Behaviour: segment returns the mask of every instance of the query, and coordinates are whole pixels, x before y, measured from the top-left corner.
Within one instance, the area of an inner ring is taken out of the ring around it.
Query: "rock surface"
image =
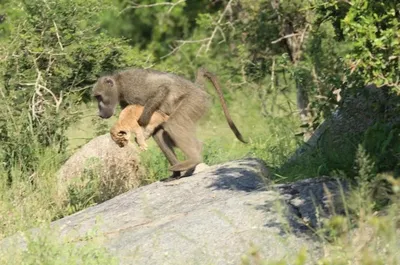
[[[268,181],[268,170],[261,161],[254,159],[244,159],[210,167],[193,176],[169,182],[158,182],[132,190],[107,201],[52,223],[53,228],[60,233],[60,237],[82,244],[87,240],[86,235],[95,229],[97,233],[95,237],[118,258],[121,264],[240,264],[241,256],[256,248],[262,258],[270,261],[283,259],[291,261],[301,248],[306,248],[308,252],[308,264],[313,264],[320,253],[319,243],[305,227],[304,222],[307,218],[311,224],[317,220],[315,205],[326,206],[326,197],[324,193],[324,186],[331,189],[337,189],[336,182],[325,178],[307,180],[285,185],[271,185]],[[20,245],[27,245],[19,238]]]
[[[372,84],[354,91],[350,89],[348,93],[344,95],[336,111],[319,126],[307,142],[297,150],[293,156],[289,159],[288,163],[291,163],[309,152],[317,149],[324,154],[325,158],[335,160],[330,155],[336,153],[332,150],[339,150],[343,153],[354,153],[357,148],[358,144],[361,140],[360,136],[364,133],[376,123],[378,122],[392,126],[400,124],[400,117],[398,114],[398,108],[400,101],[399,97],[394,94],[389,94],[385,89],[376,87]]]
[[[93,139],[83,146],[66,161],[56,174],[58,179],[60,194],[64,193],[66,188],[72,180],[82,176],[93,174],[103,183],[109,186],[108,189],[112,189],[111,193],[119,194],[133,187],[137,187],[140,183],[140,179],[144,172],[140,165],[140,160],[136,146],[132,142],[122,148],[113,142],[108,133]],[[128,184],[130,187],[122,187],[121,183]],[[121,187],[120,192],[117,187]]]

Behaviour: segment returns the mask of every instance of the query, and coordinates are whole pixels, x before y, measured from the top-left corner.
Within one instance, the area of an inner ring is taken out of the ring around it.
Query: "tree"
[[[373,83],[379,86],[388,86],[400,93],[400,3],[397,1],[385,0],[384,1],[362,0],[341,1],[341,0],[317,1],[316,9],[322,19],[330,21],[335,28],[338,38],[347,43],[350,47],[349,52],[345,58],[350,74],[358,75],[363,79],[364,83]]]
[[[2,105],[0,120],[0,157],[6,166],[9,173],[16,164],[21,171],[32,172],[41,148],[52,148],[61,153],[65,151],[67,142],[65,132],[72,121],[78,117],[75,106],[80,102],[90,99],[90,88],[100,73],[128,65],[141,65],[145,63],[146,54],[130,48],[122,39],[114,38],[102,33],[98,33],[100,17],[105,10],[110,10],[111,2],[107,0],[19,0],[5,5],[5,12],[9,18],[1,26],[3,33],[0,44],[1,58],[2,63],[0,81],[0,101]]]

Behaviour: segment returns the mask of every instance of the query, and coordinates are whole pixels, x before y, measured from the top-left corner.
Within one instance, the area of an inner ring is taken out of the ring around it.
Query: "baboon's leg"
[[[163,121],[157,121],[152,119],[149,124],[145,127],[140,127],[142,128],[142,132],[145,139],[148,139],[157,129]]]
[[[179,161],[173,149],[175,145],[171,139],[168,134],[163,128],[159,128],[153,135],[153,138],[159,147],[166,157],[170,164],[170,165],[174,165],[178,163],[179,163]],[[180,176],[180,171],[174,171],[172,177],[176,177]]]
[[[185,171],[193,168],[198,164],[202,162],[202,146],[196,137],[196,122],[204,115],[208,108],[208,102],[206,96],[202,97],[202,95],[194,94],[182,100],[177,109],[171,115],[169,119],[164,123],[163,127],[169,135],[174,143],[185,155],[187,160],[174,164],[170,168],[171,171]]]
[[[201,143],[197,139],[193,130],[176,130],[172,129],[173,130],[168,130],[168,132],[178,148],[182,150],[187,159],[187,160],[183,161],[171,166],[169,169],[172,171],[185,171],[194,168],[198,164],[202,162],[202,158],[201,151],[202,153]],[[170,127],[174,126],[172,123]]]

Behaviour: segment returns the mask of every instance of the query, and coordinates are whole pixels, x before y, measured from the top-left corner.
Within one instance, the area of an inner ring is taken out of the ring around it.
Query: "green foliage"
[[[399,16],[400,4],[396,1],[371,1],[357,0],[345,2],[341,1],[332,0],[330,1],[321,1],[319,6],[322,16],[331,19],[340,38],[345,40],[351,47],[350,51],[345,58],[350,71],[361,76],[365,83],[374,83],[379,86],[384,85],[392,86],[398,91],[400,85],[398,78],[400,74],[399,70],[400,56],[400,23]]]
[[[152,52],[156,57],[160,57],[168,53],[175,40],[184,39],[190,36],[190,33],[194,31],[197,17],[203,12],[215,12],[222,5],[219,3],[209,3],[205,0],[191,1],[183,1],[175,0],[168,2],[161,0],[144,0],[133,3],[131,1],[119,0],[114,0],[112,5],[117,6],[118,10],[109,11],[102,19],[102,30],[113,36],[126,38],[132,46],[138,47]]]
[[[118,259],[112,256],[106,248],[100,247],[98,242],[95,240],[91,240],[83,246],[77,246],[72,242],[68,242],[68,238],[60,239],[49,227],[43,226],[40,235],[25,233],[25,238],[27,241],[27,248],[24,252],[20,247],[10,247],[0,250],[0,260],[1,264],[18,265],[32,265],[36,264],[47,265],[78,264],[99,265],[103,264],[108,265],[118,264]],[[16,242],[10,242],[10,244],[14,244]],[[89,233],[89,239],[91,236]]]
[[[220,140],[214,139],[212,139],[204,143],[203,148],[203,156],[204,162],[208,165],[212,165],[220,163],[224,161],[225,152]]]
[[[50,221],[62,211],[61,199],[57,193],[57,180],[54,176],[59,166],[65,158],[54,150],[50,149],[45,149],[42,153],[34,155],[38,159],[33,169],[34,173],[27,176],[20,172],[21,165],[16,165],[11,169],[13,180],[10,184],[8,177],[7,171],[0,167],[0,239],[19,231],[23,231],[34,226],[38,226],[40,223]]]
[[[400,130],[399,125],[390,125],[381,123],[377,123],[370,127],[365,133],[363,142],[363,146],[368,154],[370,154],[372,161],[375,165],[377,171],[382,172],[394,170],[397,171],[399,170],[400,160]]]
[[[0,22],[0,172],[0,237],[70,214],[112,197],[135,186],[126,179],[100,179],[96,170],[88,170],[84,176],[68,187],[66,204],[58,195],[54,175],[63,160],[71,137],[67,138],[66,130],[73,131],[78,120],[86,130],[81,137],[86,139],[109,131],[110,121],[95,120],[94,125],[80,115],[81,110],[95,114],[95,109],[80,107],[90,100],[90,88],[99,74],[130,66],[148,66],[192,77],[200,64],[219,75],[233,120],[251,144],[243,145],[235,140],[227,125],[216,97],[209,116],[201,124],[199,134],[204,143],[204,160],[208,165],[252,155],[266,161],[278,182],[335,173],[357,181],[361,184],[350,210],[352,217],[336,216],[326,224],[324,232],[339,251],[338,255],[325,257],[320,264],[347,264],[355,259],[377,264],[396,255],[395,223],[399,221],[397,204],[389,205],[388,217],[374,216],[373,211],[398,199],[399,131],[397,126],[378,123],[359,135],[348,135],[348,145],[338,147],[326,134],[326,144],[294,164],[285,163],[302,140],[294,137],[300,123],[296,115],[295,99],[296,88],[303,87],[309,96],[312,118],[308,126],[313,129],[337,106],[337,89],[359,88],[368,81],[398,87],[399,65],[399,4],[395,1],[314,1],[313,6],[303,1],[255,1],[251,0],[231,1],[183,1],[145,0],[136,2],[121,0],[20,0],[16,1],[0,1],[0,15],[6,14],[6,19]],[[98,249],[75,251],[72,245],[38,240],[30,246],[30,252],[16,255],[15,262],[48,264],[67,263],[103,263]],[[143,164],[147,170],[145,184],[159,180],[169,175],[168,162],[153,142],[149,150],[141,154]],[[367,247],[359,248],[360,242],[352,243],[344,239],[357,226],[367,223],[377,235]],[[243,260],[243,264],[270,264],[253,251]],[[377,254],[379,238],[391,244],[385,254]],[[297,53],[289,50],[289,41],[301,40]],[[305,262],[304,252],[292,259],[300,265]],[[10,260],[0,256],[1,263],[10,264]],[[395,117],[399,110],[391,110]],[[395,174],[382,173],[393,170]],[[225,9],[228,2],[233,5]]]
[[[158,147],[154,146],[149,148],[146,152],[142,152],[140,155],[141,162],[146,170],[145,177],[143,181],[143,184],[151,183],[170,176],[172,172],[168,171],[169,164],[165,157]]]
[[[2,52],[2,61],[0,85],[5,87],[1,89],[0,100],[2,106],[0,122],[1,139],[0,146],[0,157],[5,164],[9,180],[13,180],[11,169],[18,165],[21,172],[29,175],[33,173],[33,169],[38,160],[38,156],[43,148],[52,148],[59,152],[65,152],[67,145],[66,131],[72,122],[76,121],[79,117],[79,112],[73,107],[80,101],[86,101],[90,99],[90,87],[100,73],[129,65],[140,65],[144,64],[145,53],[139,55],[138,51],[129,47],[124,41],[97,32],[99,27],[99,17],[105,10],[109,10],[110,1],[52,1],[32,0],[5,5],[7,18],[1,26],[5,37],[0,44]]]
[[[353,181],[359,174],[359,170],[363,171],[362,176],[366,177],[369,181],[373,181],[379,173],[390,171],[394,171],[397,177],[399,171],[400,135],[398,125],[392,125],[382,122],[378,122],[368,128],[365,132],[357,134],[349,134],[341,136],[341,144],[338,144],[334,141],[335,137],[327,130],[321,138],[318,149],[308,151],[298,159],[293,162],[289,161],[282,166],[279,170],[279,174],[287,175],[298,174],[298,176],[308,177],[311,175],[334,175],[345,176]]]
[[[108,0],[98,1],[46,1],[36,0],[34,1],[24,1],[19,5],[9,9],[10,13],[19,13],[15,21],[11,21],[12,25],[10,36],[13,41],[8,44],[9,55],[14,54],[6,58],[5,64],[4,81],[6,92],[17,90],[33,90],[30,88],[43,89],[48,88],[56,95],[86,88],[94,82],[99,74],[129,65],[142,65],[144,56],[139,56],[138,51],[130,48],[120,39],[110,37],[105,34],[95,34],[99,27],[99,17],[105,10],[109,10],[109,4]],[[84,95],[90,96],[88,89]]]
[[[66,212],[61,214],[69,215],[94,205],[100,201],[100,179],[98,175],[92,170],[90,170],[81,177],[75,179],[68,185],[67,190],[67,199]],[[59,218],[63,216],[57,216]]]
[[[366,82],[373,82],[379,86],[383,85],[400,86],[398,78],[400,74],[399,68],[400,60],[400,25],[399,14],[400,4],[395,1],[353,1],[352,5],[342,22],[342,26],[345,37],[353,43],[353,51],[346,58],[353,68],[363,76]]]

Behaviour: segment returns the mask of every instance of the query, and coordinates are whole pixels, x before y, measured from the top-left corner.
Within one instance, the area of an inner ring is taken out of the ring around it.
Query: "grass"
[[[40,231],[40,235],[35,235],[32,233],[25,233],[24,237],[27,243],[27,251],[23,251],[20,247],[15,246],[13,242],[9,245],[0,250],[0,264],[17,265],[29,265],[33,264],[48,265],[78,264],[97,265],[118,265],[118,259],[112,256],[106,248],[100,246],[100,242],[89,238],[93,238],[88,234],[88,239],[84,245],[79,246],[75,243],[68,241],[67,237],[60,239],[57,233],[44,224]]]
[[[296,164],[281,168],[293,152],[301,143],[301,139],[294,136],[298,130],[299,122],[295,112],[294,95],[284,96],[280,94],[263,103],[267,106],[267,113],[262,114],[262,106],[257,91],[250,92],[231,88],[228,107],[235,123],[250,144],[241,144],[228,127],[219,103],[216,99],[211,110],[200,123],[198,135],[204,144],[204,161],[210,165],[250,156],[264,159],[272,169],[274,180],[286,182],[332,172],[332,167],[319,152],[305,157]],[[400,189],[400,184],[393,182],[392,205],[376,210],[376,199],[364,191],[356,189],[347,205],[349,210],[346,216],[337,215],[329,220],[324,220],[325,224],[317,233],[324,245],[324,254],[319,264],[399,264],[399,257],[396,249],[400,244],[397,234],[399,227],[399,205],[394,198],[398,198],[398,192],[394,189]],[[27,229],[45,225],[53,220],[90,206],[96,203],[92,198],[96,193],[96,183],[87,183],[79,189],[72,190],[70,201],[67,205],[58,197],[55,173],[66,157],[49,150],[44,150],[33,175],[27,178],[15,179],[10,186],[6,183],[7,175],[0,169],[0,239]],[[95,242],[77,250],[69,242],[61,242],[49,231],[42,237],[29,239],[29,252],[0,252],[0,264],[91,264],[112,264],[116,261]],[[107,133],[116,116],[108,120],[100,120],[96,115],[96,105],[79,106],[86,115],[68,131],[70,153],[100,133]],[[142,164],[148,169],[144,184],[154,182],[169,175],[167,162],[154,142],[150,138],[148,151],[141,153]],[[243,264],[287,264],[282,261],[271,262],[262,259],[262,253],[253,252],[243,255]],[[307,257],[301,251],[298,256],[293,257],[293,264],[303,264]],[[369,186],[373,185],[367,180],[362,180]],[[332,156],[339,155],[335,152],[330,152]]]
[[[349,200],[346,200],[347,207],[352,208],[353,213],[349,215],[343,216],[338,215],[326,220],[324,226],[315,232],[320,236],[320,240],[322,247],[322,256],[312,264],[325,265],[396,265],[400,264],[400,254],[398,250],[400,245],[399,228],[400,219],[399,216],[400,205],[396,202],[387,208],[384,215],[378,213],[371,210],[372,207],[361,208]],[[267,260],[263,258],[263,253],[256,250],[243,254],[241,265],[287,265],[291,264],[302,265],[311,261],[305,250],[301,250],[297,255],[288,258],[284,260]],[[375,203],[368,198],[360,196],[359,191],[354,191],[351,197],[357,201],[363,200],[363,205],[371,206]],[[399,199],[398,193],[396,198]]]
[[[382,173],[376,174],[371,156],[360,146],[356,153],[355,163],[357,167],[356,176],[351,176],[359,181],[357,185],[353,186],[345,197],[342,191],[340,207],[344,209],[338,211],[333,206],[330,210],[332,216],[328,218],[319,217],[319,222],[323,225],[316,229],[312,229],[315,235],[319,239],[322,250],[322,255],[314,264],[323,265],[395,265],[400,264],[400,254],[398,250],[400,246],[400,179],[396,178],[393,173]],[[292,257],[290,263],[286,260],[271,261],[262,258],[262,253],[256,250],[245,254],[242,259],[242,265],[274,265],[305,264],[309,258],[305,250],[301,250],[296,256]],[[339,205],[333,203],[330,205]]]

